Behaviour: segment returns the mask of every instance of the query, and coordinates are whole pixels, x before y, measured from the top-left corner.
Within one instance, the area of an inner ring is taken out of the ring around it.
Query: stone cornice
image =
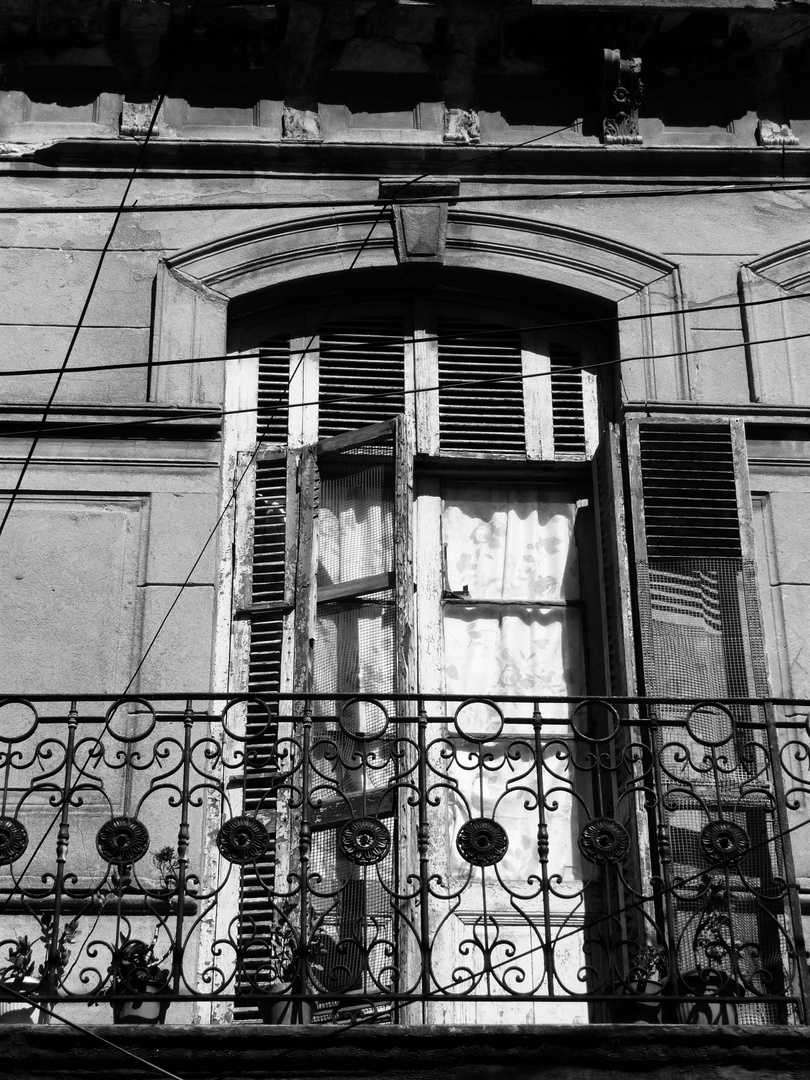
[[[714,178],[725,183],[748,179],[791,180],[810,178],[810,148],[793,148],[778,154],[766,148],[717,146],[691,147],[634,146],[622,147],[554,145],[540,136],[532,146],[485,144],[478,146],[395,143],[273,143],[170,140],[152,142],[141,168],[147,174],[256,173],[299,174],[309,178],[318,173],[348,177],[392,175],[409,177],[456,169],[462,182],[477,177],[492,179],[514,176],[629,178],[638,176],[668,178]],[[132,169],[138,157],[139,144],[131,140],[69,139],[0,162],[0,172],[32,174],[41,165],[50,177],[54,169],[111,171]]]
[[[408,1077],[420,1080],[490,1080],[494,1077],[567,1080],[638,1080],[638,1076],[654,1076],[660,1080],[700,1080],[710,1075],[717,1080],[737,1080],[742,1076],[804,1078],[810,1065],[810,1029],[797,1027],[727,1027],[610,1025],[540,1026],[304,1027],[240,1025],[102,1026],[94,1029],[111,1044],[63,1027],[8,1026],[0,1029],[0,1049],[9,1077],[82,1080],[112,1075],[123,1078],[146,1076],[145,1068],[129,1061],[111,1042],[186,1078],[318,1076],[333,1079],[383,1075],[389,1080]]]

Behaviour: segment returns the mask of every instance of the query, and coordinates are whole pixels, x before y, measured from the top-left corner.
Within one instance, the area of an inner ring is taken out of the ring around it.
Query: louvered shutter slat
[[[468,451],[509,456],[525,454],[521,345],[519,331],[504,332],[503,327],[475,323],[475,331],[493,330],[493,337],[487,341],[463,339],[469,333],[471,325],[440,318],[438,324],[439,410],[441,451]],[[482,386],[453,385],[471,380],[488,378],[505,380]]]
[[[332,323],[321,329],[319,352],[319,437],[323,438],[362,428],[392,418],[404,411],[404,351],[402,319],[395,316],[377,318],[369,317],[352,324]]]
[[[252,597],[253,603],[284,600],[285,590],[286,522],[286,460],[258,461],[256,468]],[[261,708],[249,704],[247,720],[247,759],[243,788],[243,812],[248,815],[258,815],[269,824],[275,812],[274,761],[277,726]],[[253,612],[251,619],[251,634],[247,689],[254,694],[275,694],[281,689],[281,653],[284,615],[280,610]],[[252,937],[262,937],[272,921],[267,885],[272,889],[275,866],[275,837],[260,863],[244,866],[241,871],[239,939],[244,948]],[[239,977],[239,991],[249,993],[252,978],[261,977],[263,962],[247,953]],[[259,1016],[255,1006],[237,1006],[235,1016],[239,1019],[254,1019]],[[286,413],[284,409],[284,435],[279,424],[275,431],[286,442]]]
[[[288,430],[288,386],[290,371],[290,359],[289,342],[287,338],[277,337],[261,343],[259,354],[258,403],[257,418],[257,432],[263,443],[286,443]]]
[[[555,454],[584,455],[586,450],[582,370],[583,359],[579,350],[552,340],[550,344],[551,387]]]

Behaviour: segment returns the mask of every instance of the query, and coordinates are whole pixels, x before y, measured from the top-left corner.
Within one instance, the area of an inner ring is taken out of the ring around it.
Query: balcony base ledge
[[[496,1080],[507,1077],[511,1080],[608,1080],[634,1080],[653,1072],[658,1080],[749,1080],[752,1075],[783,1080],[807,1076],[810,1065],[810,1028],[795,1027],[694,1027],[670,1025],[485,1026],[363,1027],[321,1026],[314,1028],[245,1025],[100,1026],[93,1029],[100,1037],[184,1079],[221,1080],[252,1078],[315,1077],[319,1080],[352,1080],[384,1074],[387,1080]],[[0,1029],[0,1054],[4,1075],[15,1080],[86,1080],[104,1077],[147,1079],[158,1074],[89,1034],[62,1027],[7,1026]]]

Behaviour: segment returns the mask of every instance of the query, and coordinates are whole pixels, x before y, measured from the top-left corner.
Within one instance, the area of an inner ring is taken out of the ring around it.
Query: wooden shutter
[[[271,443],[286,444],[288,436],[288,406],[290,367],[290,355],[289,340],[285,337],[276,337],[263,342],[260,346],[259,356],[257,431],[264,444]]]
[[[743,424],[738,421],[710,424],[628,422],[628,439],[645,692],[662,695],[749,696],[768,692],[756,577]]]
[[[312,491],[301,493],[301,504],[311,506],[312,543],[302,536],[301,556],[308,561],[298,575],[308,581],[298,598],[297,664],[303,669],[298,684],[316,693],[355,693],[384,699],[399,687],[404,627],[410,634],[410,582],[402,582],[410,559],[406,505],[404,425],[396,419],[319,441],[303,474]],[[319,762],[318,799],[306,807],[312,832],[310,867],[319,880],[319,895],[311,897],[326,936],[323,982],[338,992],[357,990],[373,993],[380,980],[384,985],[396,946],[394,888],[399,854],[392,820],[396,812],[394,787],[396,730],[393,726],[378,739],[354,743],[344,729],[363,724],[366,711],[376,724],[380,713],[359,703],[349,708],[339,728],[333,721],[335,706],[315,706],[316,741],[336,747]],[[353,867],[339,856],[338,835],[350,820],[371,817],[386,821],[394,838],[389,855],[371,868]],[[371,930],[388,941],[391,952],[378,947],[369,955],[358,938]],[[344,512],[356,523],[361,535],[341,532]],[[316,1013],[315,1023],[331,1016],[328,1002]],[[370,772],[365,770],[364,755],[374,764]]]
[[[553,427],[553,436],[555,456],[570,455],[584,456],[586,452],[585,411],[583,391],[582,350],[552,339],[550,343],[550,369]]]
[[[273,456],[263,454],[256,464],[256,482],[251,604],[248,613],[251,625],[248,670],[248,689],[251,694],[275,694],[281,690],[281,659],[285,611],[290,607],[286,584],[286,565],[287,456],[284,452]],[[267,711],[251,703],[247,710],[247,746],[248,760],[243,783],[243,814],[260,817],[268,826],[271,836],[277,807],[274,760],[277,735],[277,721],[268,722]],[[243,949],[251,938],[264,939],[270,928],[272,909],[267,895],[274,882],[276,849],[274,840],[261,861],[241,867],[239,922],[239,941]],[[261,949],[248,950],[237,988],[247,993],[251,973],[257,973],[262,967]],[[237,1008],[236,1015],[239,1019],[256,1019],[259,1014],[253,1006]]]
[[[668,837],[659,850],[661,880],[679,883],[661,893],[660,925],[670,926],[682,975],[708,963],[697,927],[726,924],[731,947],[708,953],[709,962],[735,980],[741,1000],[737,1008],[740,1024],[779,1022],[780,1007],[755,998],[788,992],[791,979],[783,958],[788,911],[781,888],[790,854],[780,839],[781,776],[769,766],[778,753],[775,732],[765,727],[766,709],[733,704],[724,712],[705,705],[695,712],[683,705],[667,704],[647,708],[658,724],[652,736],[653,767],[662,796],[649,807],[652,835]],[[768,690],[755,566],[743,421],[733,420],[707,424],[628,422],[628,451],[632,490],[643,679],[647,695],[706,698],[767,696]],[[704,833],[710,822],[729,823],[746,834],[751,849],[723,867],[707,852]],[[706,882],[718,891],[713,900]]]
[[[319,438],[325,438],[380,422],[402,413],[404,409],[404,350],[402,317],[393,314],[375,318],[368,316],[349,322],[328,323],[320,332],[319,359]],[[383,396],[363,398],[377,393]]]
[[[594,376],[582,369],[587,357],[582,346],[539,332],[525,333],[499,324],[439,317],[438,324],[438,359],[440,448],[443,453],[470,452],[501,457],[533,457],[581,460],[592,455],[596,444],[596,397]]]
[[[606,423],[592,464],[592,481],[595,500],[597,537],[599,553],[599,583],[602,600],[601,612],[605,657],[605,682],[608,693],[616,696],[631,695],[636,692],[632,621],[633,614],[629,601],[631,594],[621,463],[620,435],[616,424]]]
[[[496,325],[439,317],[438,322],[438,357],[440,446],[442,452],[472,451],[500,456],[525,455],[521,343],[519,331]],[[508,381],[468,386],[458,384],[505,377]],[[488,330],[494,331],[491,337],[481,333]]]

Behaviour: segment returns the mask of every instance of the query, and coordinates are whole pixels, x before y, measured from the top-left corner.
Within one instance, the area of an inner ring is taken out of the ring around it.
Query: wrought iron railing
[[[212,1020],[446,1022],[588,1022],[805,1023],[809,988],[797,881],[810,876],[804,829],[810,824],[810,701],[556,698],[330,697],[168,695],[147,697],[7,698],[0,701],[0,997],[7,1012],[25,997],[64,1010],[100,1004],[83,1022],[156,1018]]]

